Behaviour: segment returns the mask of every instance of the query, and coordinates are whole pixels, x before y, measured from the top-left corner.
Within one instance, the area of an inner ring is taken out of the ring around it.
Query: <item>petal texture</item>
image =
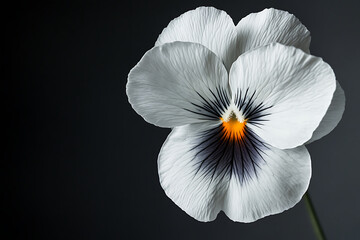
[[[205,174],[200,166],[203,158],[199,156],[200,153],[196,147],[200,143],[201,133],[217,126],[219,124],[209,123],[204,124],[191,124],[186,126],[182,126],[174,128],[161,149],[158,159],[158,166],[160,182],[167,196],[175,202],[181,209],[194,218],[200,221],[210,221],[214,220],[221,209],[223,198],[225,194],[227,183],[219,178],[211,178],[212,174]],[[211,158],[209,163],[205,161],[203,165],[211,164]]]
[[[223,60],[225,65],[229,70],[231,65],[236,58],[236,51],[234,51],[236,42],[236,35],[235,26],[230,16],[226,12],[210,7],[200,7],[193,10],[189,11],[171,21],[167,27],[162,32],[159,36],[155,44],[155,46],[170,42],[178,41],[200,43],[212,51]]]
[[[330,66],[324,62],[319,58],[309,55],[294,47],[289,47],[278,43],[274,43],[267,46],[258,48],[245,54],[241,55],[233,65],[230,72],[230,84],[233,96],[240,110],[246,113],[248,108],[252,108],[250,116],[254,116],[252,122],[249,121],[249,127],[253,131],[265,141],[275,147],[283,149],[296,147],[308,141],[324,116],[329,106],[335,90],[336,81],[335,76]]]
[[[307,144],[317,140],[330,133],[337,125],[340,121],[344,112],[345,108],[345,94],[338,81],[336,81],[336,89],[330,105],[325,115],[317,129],[314,132],[311,139],[307,142]]]
[[[265,216],[281,212],[295,205],[301,198],[308,187],[311,174],[310,156],[304,146],[287,150],[280,150],[261,143],[261,139],[250,138],[251,132],[246,133],[247,137],[237,141],[226,140],[221,132],[221,124],[216,121],[175,127],[164,144],[159,154],[158,163],[160,183],[168,197],[172,199],[178,206],[191,216],[200,221],[212,221],[222,209],[233,221],[250,222]]]
[[[136,112],[144,118],[148,122],[161,127],[172,127],[212,119],[217,119],[229,101],[228,91],[229,91],[227,71],[219,58],[212,52],[203,46],[196,43],[174,42],[155,47],[147,52],[136,66],[129,72],[127,87],[127,93],[129,101]]]
[[[303,146],[295,148],[282,150],[270,147],[264,150],[263,158],[265,163],[261,165],[259,172],[258,170],[257,178],[242,186],[237,178],[231,178],[226,197],[224,201],[224,211],[229,218],[235,221],[246,222],[252,222],[266,216],[282,212],[292,207],[299,202],[308,188],[311,176],[311,160],[307,149]]]
[[[275,42],[290,46],[298,47],[309,54],[309,47],[311,39],[310,33],[304,25],[293,15],[285,11],[275,9],[271,8],[272,9],[266,9],[260,12],[250,14],[241,20],[236,27],[237,33],[238,35],[239,55],[249,50]]]

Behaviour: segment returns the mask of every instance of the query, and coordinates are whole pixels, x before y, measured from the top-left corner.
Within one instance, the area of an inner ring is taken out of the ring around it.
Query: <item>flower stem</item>
[[[326,240],[326,238],[324,232],[322,228],[319,220],[315,211],[315,209],[312,203],[310,196],[308,192],[306,192],[303,198],[306,204],[307,209],[310,217],[313,228],[318,240]]]

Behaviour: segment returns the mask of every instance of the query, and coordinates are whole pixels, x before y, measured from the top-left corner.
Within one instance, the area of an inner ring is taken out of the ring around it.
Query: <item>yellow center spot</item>
[[[225,119],[221,118],[220,119],[222,122],[223,127],[224,139],[237,140],[241,139],[244,137],[245,131],[246,120],[241,121],[240,122],[233,111],[230,115],[230,116],[227,121]]]

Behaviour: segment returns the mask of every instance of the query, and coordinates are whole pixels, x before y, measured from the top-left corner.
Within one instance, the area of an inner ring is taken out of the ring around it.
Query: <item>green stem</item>
[[[310,196],[308,192],[306,192],[303,198],[304,198],[308,212],[310,216],[311,222],[313,226],[313,228],[317,237],[317,239],[322,240],[326,240],[326,238],[324,232],[322,228],[319,220],[315,211],[315,209],[312,203]]]

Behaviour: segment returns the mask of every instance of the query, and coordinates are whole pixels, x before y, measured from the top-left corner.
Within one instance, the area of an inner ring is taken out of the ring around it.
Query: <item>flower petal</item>
[[[236,42],[236,35],[235,26],[230,16],[226,12],[210,7],[200,7],[193,10],[189,11],[171,21],[167,27],[162,32],[159,36],[155,44],[155,46],[170,42],[178,41],[200,43],[212,51],[222,59],[227,69],[230,69],[231,65],[236,58],[236,52],[234,51]]]
[[[295,205],[301,198],[308,187],[311,175],[311,168],[310,157],[305,147],[302,146],[294,149],[280,150],[263,143],[249,128],[242,139],[228,139],[223,131],[221,122],[210,121],[208,122],[191,124],[174,128],[161,149],[158,160],[158,164],[160,183],[168,197],[172,199],[178,206],[191,216],[200,221],[211,221],[215,219],[218,213],[222,210],[234,221],[251,222],[268,215],[281,212]]]
[[[230,72],[230,85],[232,90],[233,98],[238,99],[237,103],[239,108],[244,112],[246,118],[250,118],[248,122],[251,129],[266,142],[277,148],[283,149],[296,147],[308,141],[324,116],[330,104],[336,86],[335,76],[330,66],[324,62],[319,58],[309,55],[294,47],[289,47],[278,43],[274,43],[267,46],[258,48],[245,54],[241,55],[233,65]]]
[[[290,46],[298,47],[309,54],[309,47],[311,39],[310,33],[304,25],[293,15],[285,11],[275,9],[271,8],[272,9],[265,9],[262,11],[257,13],[253,13],[240,20],[236,27],[238,36],[239,50],[239,55],[254,48],[266,45],[275,42]]]
[[[194,218],[200,221],[210,221],[214,220],[221,209],[222,205],[222,199],[225,194],[227,183],[219,178],[212,178],[210,174],[206,174],[202,171],[204,167],[209,166],[212,161],[201,163],[204,158],[199,154],[207,152],[195,147],[201,142],[200,138],[203,131],[218,127],[218,124],[206,122],[206,123],[191,124],[174,128],[163,145],[158,158],[158,166],[160,183],[168,197],[174,201],[181,209]]]
[[[331,132],[337,125],[340,121],[342,117],[343,113],[345,109],[345,94],[338,81],[336,81],[336,89],[333,96],[331,103],[326,113],[317,129],[314,132],[311,139],[307,142],[307,144],[317,140],[323,137]]]
[[[218,119],[230,98],[228,95],[229,89],[227,72],[220,59],[212,52],[203,46],[196,43],[174,42],[155,47],[147,52],[136,66],[129,72],[127,87],[127,93],[129,101],[136,112],[144,118],[148,122],[161,127],[172,127],[212,119]]]
[[[229,218],[235,221],[244,222],[252,222],[260,218],[270,215],[280,213],[292,207],[299,202],[308,188],[311,176],[311,163],[310,156],[304,145],[296,148],[282,150],[270,147],[265,150],[263,155],[264,162],[258,171],[257,178],[243,185],[239,182],[237,178],[231,178],[228,188],[228,191],[224,201],[224,211]]]

